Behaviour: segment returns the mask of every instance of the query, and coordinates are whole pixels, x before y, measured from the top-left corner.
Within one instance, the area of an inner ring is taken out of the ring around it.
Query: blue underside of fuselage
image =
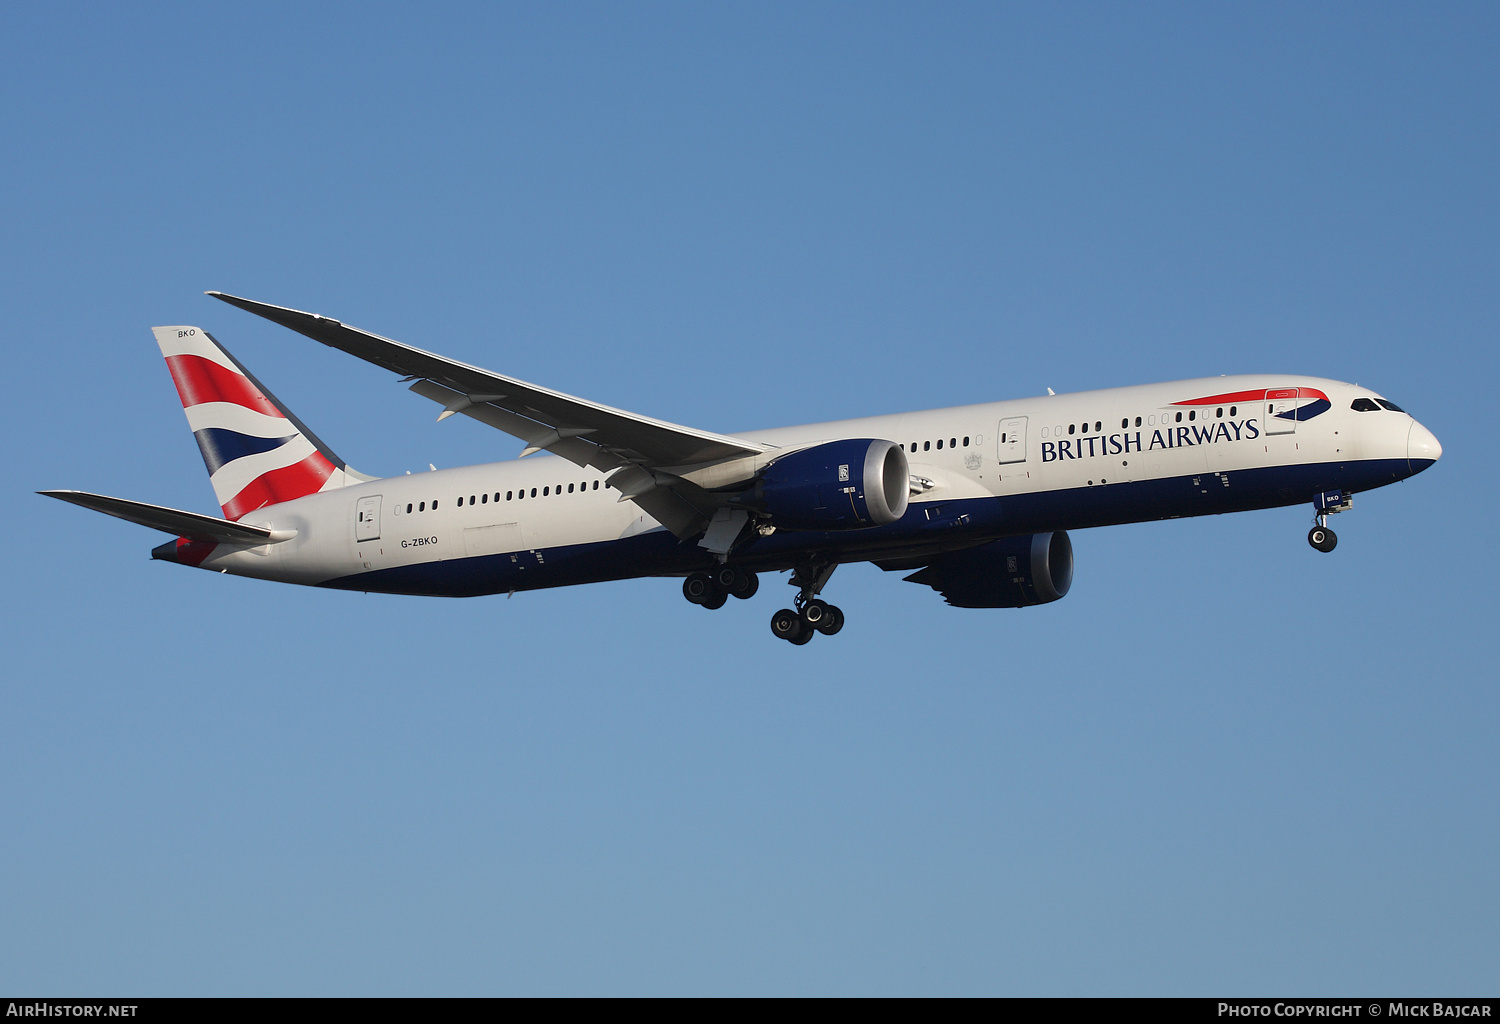
[[[1001,496],[918,502],[913,500],[902,520],[882,527],[838,532],[778,531],[768,537],[755,537],[734,552],[731,563],[753,571],[780,571],[810,562],[853,562],[897,557],[911,558],[977,545],[1002,537],[1311,503],[1321,491],[1364,491],[1407,478],[1433,464],[1429,461],[1396,459],[1264,468]],[[394,594],[465,597],[648,576],[679,575],[714,566],[717,561],[693,539],[682,541],[661,529],[623,539],[476,557],[455,558],[369,571],[323,582],[324,587]]]

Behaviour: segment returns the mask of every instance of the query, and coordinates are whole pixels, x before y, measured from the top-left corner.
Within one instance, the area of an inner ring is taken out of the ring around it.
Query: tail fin
[[[207,332],[193,326],[153,327],[154,334],[170,370],[226,519],[235,521],[262,507],[373,478],[354,472],[267,390]]]

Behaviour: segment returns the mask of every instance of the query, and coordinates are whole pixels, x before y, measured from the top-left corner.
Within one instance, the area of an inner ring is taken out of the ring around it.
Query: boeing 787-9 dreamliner
[[[773,634],[796,645],[842,629],[844,613],[819,597],[839,563],[868,561],[940,592],[950,605],[966,608],[1014,608],[1056,601],[1068,593],[1074,566],[1067,530],[1301,504],[1314,507],[1309,544],[1326,553],[1337,543],[1326,517],[1350,509],[1353,494],[1406,479],[1434,464],[1442,450],[1435,436],[1396,405],[1368,388],[1288,373],[1214,377],[725,434],[685,427],[602,405],[429,353],[317,315],[210,291],[217,298],[405,377],[415,393],[442,406],[439,421],[460,413],[523,441],[520,459],[379,479],[352,470],[205,330],[190,325],[154,328],[210,476],[223,518],[76,491],[41,493],[166,532],[174,538],[152,550],[154,558],[229,574],[347,590],[429,596],[479,596],[638,577],[681,577],[686,600],[709,610],[756,594],[760,573],[788,571],[797,596],[770,619]]]

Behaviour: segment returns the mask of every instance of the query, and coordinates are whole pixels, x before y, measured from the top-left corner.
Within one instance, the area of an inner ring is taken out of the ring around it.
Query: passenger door
[[[998,462],[1003,465],[1027,461],[1027,416],[1007,418],[1001,421],[998,430]]]
[[[375,495],[359,498],[356,508],[356,541],[361,542],[380,540],[380,517],[381,495]]]
[[[1265,405],[1265,433],[1269,435],[1294,433],[1296,428],[1295,411],[1299,395],[1299,389],[1267,390]],[[1293,413],[1289,418],[1279,418],[1284,413]]]

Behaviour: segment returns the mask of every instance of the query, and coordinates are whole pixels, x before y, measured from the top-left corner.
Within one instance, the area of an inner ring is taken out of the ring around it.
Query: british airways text
[[[1243,420],[1225,420],[1203,424],[1177,425],[1151,430],[1148,438],[1143,430],[1086,436],[1041,442],[1042,462],[1149,451],[1160,448],[1179,448],[1228,441],[1251,440],[1260,436],[1257,419],[1251,418]]]

